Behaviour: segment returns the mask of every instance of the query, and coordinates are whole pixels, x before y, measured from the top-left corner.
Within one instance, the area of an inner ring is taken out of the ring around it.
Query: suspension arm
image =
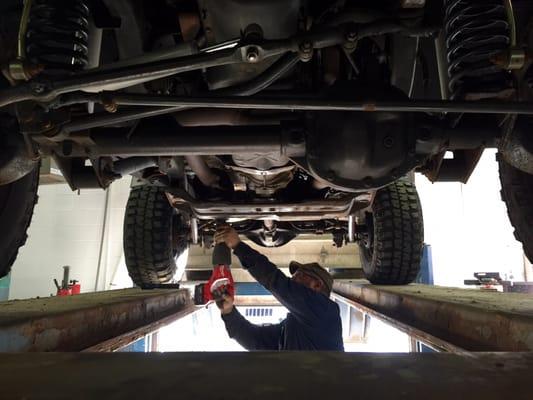
[[[61,127],[62,133],[67,135],[76,131],[120,123],[150,117],[172,113],[186,109],[186,107],[176,106],[178,107],[154,107],[136,108],[115,113],[104,113],[76,118]],[[264,72],[257,77],[243,84],[210,92],[210,94],[218,96],[246,96],[255,94],[267,87],[294,66],[299,60],[298,54],[287,53]],[[58,108],[73,103],[86,102],[88,95],[82,92],[78,92],[61,96],[49,106]],[[95,95],[95,101],[99,103],[102,99]]]
[[[37,78],[27,83],[0,91],[0,107],[26,100],[32,100],[45,103],[52,101],[60,95],[77,91],[99,91],[99,88],[115,85],[129,86],[185,72],[229,64],[248,62],[258,63],[264,59],[283,54],[300,52],[301,43],[310,43],[311,49],[328,47],[340,44],[347,40],[346,27],[335,27],[319,32],[311,32],[285,39],[270,41],[266,40],[259,43],[242,43],[233,47],[181,57],[135,65],[116,68],[105,66],[84,71],[57,81]],[[254,51],[254,58],[250,59],[247,55]]]
[[[42,102],[48,102],[53,100],[59,95],[80,90],[90,90],[106,85],[130,83],[134,85],[141,81],[145,82],[184,72],[221,65],[243,62],[238,56],[238,49],[224,49],[216,52],[196,54],[189,56],[114,69],[101,70],[97,68],[85,71],[57,81],[37,79],[21,85],[0,91],[0,107],[26,100],[32,100]]]
[[[381,23],[358,25],[350,23],[329,27],[303,33],[285,39],[275,40],[263,40],[256,42],[247,41],[241,42],[231,48],[224,48],[214,51],[204,52],[187,56],[135,65],[130,65],[114,68],[108,65],[84,71],[59,80],[49,80],[37,78],[27,83],[0,91],[0,107],[23,101],[30,100],[46,103],[52,101],[60,95],[77,91],[96,92],[115,86],[125,87],[189,71],[237,63],[256,63],[268,58],[288,53],[298,53],[301,60],[308,61],[312,56],[313,49],[320,49],[345,44],[354,44],[361,37],[381,34],[391,32],[405,31],[409,35],[421,35],[426,36],[435,32],[436,28],[425,28],[415,29],[396,24],[385,26]],[[252,52],[254,57],[249,57]]]
[[[479,102],[463,101],[449,101],[445,100],[439,101],[417,100],[384,102],[380,101],[347,101],[331,99],[287,98],[257,98],[235,97],[184,97],[138,94],[110,94],[100,96],[88,95],[87,99],[104,102],[109,101],[116,105],[135,106],[169,107],[169,108],[182,107],[245,109],[289,110],[310,111],[348,111],[371,112],[401,112],[438,113],[499,114],[514,114],[533,115],[533,102],[514,102],[492,101]]]

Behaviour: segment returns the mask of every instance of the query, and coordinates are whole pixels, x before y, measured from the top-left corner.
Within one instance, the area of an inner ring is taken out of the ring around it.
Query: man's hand
[[[228,295],[223,295],[221,299],[217,300],[216,303],[221,312],[222,315],[230,314],[233,309],[234,305],[234,298]]]
[[[235,229],[228,225],[224,225],[219,227],[215,233],[214,238],[215,243],[225,243],[230,249],[235,249],[240,242],[239,236]]]

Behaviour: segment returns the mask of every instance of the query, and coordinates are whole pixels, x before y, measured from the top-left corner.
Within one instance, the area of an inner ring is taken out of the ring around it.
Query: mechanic
[[[241,241],[237,232],[232,227],[225,225],[219,228],[215,234],[215,243],[225,242],[239,259],[243,267],[248,270],[257,281],[273,294],[279,302],[289,310],[287,318],[278,324],[261,326],[252,324],[241,315],[234,306],[234,298],[226,296],[217,303],[229,335],[248,350],[318,350],[343,351],[341,319],[338,305],[329,298],[332,288],[333,280],[329,273],[317,263],[303,264],[292,261],[288,266],[293,278],[289,278],[264,256]]]

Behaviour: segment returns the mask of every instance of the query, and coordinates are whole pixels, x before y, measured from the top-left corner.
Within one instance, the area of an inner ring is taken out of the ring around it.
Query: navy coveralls
[[[257,281],[273,294],[279,302],[287,308],[289,312],[288,317],[279,324],[264,326],[254,325],[244,318],[234,307],[231,313],[222,316],[229,336],[233,338],[248,350],[320,350],[343,351],[342,330],[339,309],[338,305],[323,294],[313,290],[293,281],[286,276],[263,255],[241,242],[235,249],[234,253],[240,260],[243,267],[248,270]]]

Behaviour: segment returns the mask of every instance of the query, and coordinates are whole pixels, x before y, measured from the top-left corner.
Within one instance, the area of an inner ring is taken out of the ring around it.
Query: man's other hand
[[[235,229],[228,225],[224,225],[219,227],[215,233],[214,237],[215,243],[225,243],[230,249],[235,249],[240,242],[239,236]]]
[[[230,314],[233,309],[234,305],[234,298],[228,295],[223,295],[221,299],[217,300],[216,303],[221,312],[222,315]]]

